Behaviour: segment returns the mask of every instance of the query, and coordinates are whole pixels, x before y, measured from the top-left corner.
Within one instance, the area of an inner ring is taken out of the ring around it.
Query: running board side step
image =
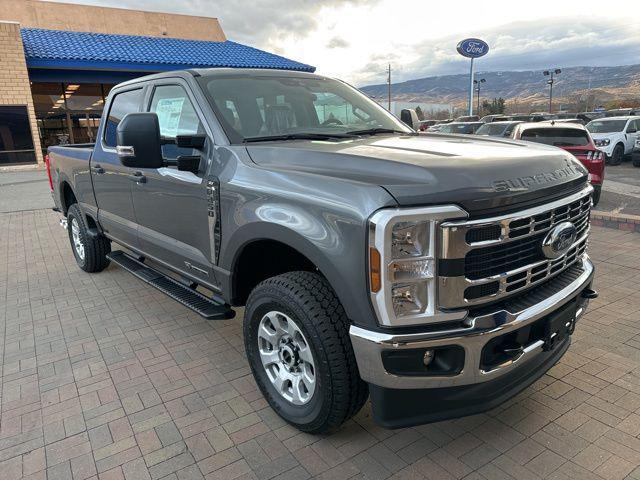
[[[219,320],[230,319],[235,316],[235,312],[231,309],[229,305],[217,302],[178,281],[173,279],[154,269],[146,265],[132,256],[122,251],[113,251],[106,255],[111,261],[134,275],[146,283],[154,287],[203,317],[210,320]]]

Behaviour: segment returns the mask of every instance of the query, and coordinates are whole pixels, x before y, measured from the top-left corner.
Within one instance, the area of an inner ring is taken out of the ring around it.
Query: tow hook
[[[596,299],[598,296],[598,292],[592,289],[588,288],[587,288],[583,290],[581,294],[582,298],[588,299],[591,300]]]
[[[68,218],[64,217],[59,220],[59,222],[60,226],[66,230],[68,229],[68,224],[67,219]]]

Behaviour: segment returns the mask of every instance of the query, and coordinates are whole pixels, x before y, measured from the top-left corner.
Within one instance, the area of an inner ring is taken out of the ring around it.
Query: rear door
[[[203,150],[179,147],[175,143],[177,135],[205,134],[204,124],[185,83],[177,79],[167,79],[168,83],[159,82],[154,85],[148,99],[148,111],[157,113],[163,142],[163,155],[169,164],[181,155],[202,155],[199,173],[195,173],[178,170],[176,166],[168,166],[157,169],[140,169],[146,178],[146,183],[133,184],[133,200],[138,226],[138,235],[143,251],[173,269],[184,272],[207,283],[214,280],[209,230],[207,186],[204,178],[207,164],[208,152],[213,150],[213,143],[209,137]]]
[[[116,152],[116,130],[119,123],[126,114],[141,111],[144,97],[144,87],[135,87],[125,90],[118,91],[114,95],[107,114],[103,118],[100,134],[91,162],[91,174],[98,210],[98,219],[103,229],[109,237],[125,245],[134,248],[139,248],[137,228],[132,196],[132,187],[133,183],[131,179],[132,169],[122,165]]]

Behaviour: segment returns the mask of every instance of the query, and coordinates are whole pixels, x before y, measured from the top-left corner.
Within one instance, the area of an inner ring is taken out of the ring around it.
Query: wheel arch
[[[266,278],[291,271],[316,271],[325,277],[336,293],[348,313],[348,299],[342,297],[339,286],[339,273],[332,262],[327,261],[327,254],[317,245],[295,231],[277,224],[265,223],[247,224],[232,236],[227,245],[237,245],[234,251],[230,252],[221,259],[221,266],[230,271],[229,281],[227,286],[231,305],[244,305],[248,295],[252,288]],[[247,277],[249,267],[257,268],[257,271]],[[255,265],[255,260],[264,262]]]

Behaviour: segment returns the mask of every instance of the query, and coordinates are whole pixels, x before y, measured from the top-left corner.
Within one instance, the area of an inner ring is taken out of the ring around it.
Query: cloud
[[[418,0],[256,0],[249,2],[235,2],[224,0],[64,0],[68,2],[217,17],[229,39],[250,45],[316,66],[321,74],[343,78],[353,84],[362,85],[385,82],[388,62],[392,65],[394,82],[433,75],[463,73],[468,70],[468,62],[456,53],[455,46],[464,37],[481,37],[490,44],[491,52],[476,63],[479,70],[526,70],[579,65],[600,66],[640,63],[640,32],[637,21],[630,12],[628,0],[607,0],[607,8],[603,10],[601,0],[536,0],[535,8],[513,9],[513,0],[490,0],[477,9],[477,0],[463,0],[455,4]]]
[[[327,48],[331,49],[338,48],[346,48],[350,45],[348,41],[347,42],[344,38],[338,37],[333,37],[327,44]]]
[[[551,67],[624,65],[640,63],[640,34],[632,25],[626,26],[611,20],[591,20],[579,21],[566,19],[554,20],[549,19],[526,22],[515,22],[474,34],[490,44],[490,53],[476,61],[476,71],[525,70],[545,69]],[[461,38],[458,34],[413,45],[407,45],[403,47],[415,60],[404,64],[395,73],[396,81],[429,76],[462,73],[468,70],[469,60],[462,57],[455,51],[455,46]],[[372,76],[370,72],[383,70],[388,60],[378,55],[378,60],[372,60],[356,73],[362,85],[374,76],[378,83],[380,75]]]

